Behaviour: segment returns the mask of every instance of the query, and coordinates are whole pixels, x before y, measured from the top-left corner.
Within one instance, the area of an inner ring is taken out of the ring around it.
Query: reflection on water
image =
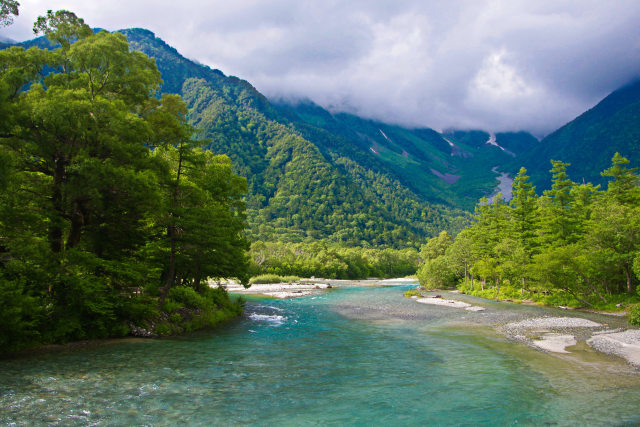
[[[639,424],[640,376],[621,362],[592,352],[587,348],[577,349],[581,357],[548,355],[507,341],[485,325],[516,319],[539,307],[519,307],[487,302],[488,312],[471,313],[443,307],[421,305],[402,297],[403,287],[386,288],[343,288],[322,295],[286,301],[258,300],[249,303],[244,318],[214,332],[202,333],[179,339],[125,341],[0,362],[0,424],[57,424],[61,425],[114,424],[267,425],[341,424],[372,425],[475,424],[502,425],[525,424],[584,425]]]

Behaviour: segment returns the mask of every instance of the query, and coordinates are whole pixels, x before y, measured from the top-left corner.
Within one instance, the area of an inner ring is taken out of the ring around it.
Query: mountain
[[[120,31],[126,35],[132,47],[154,58],[163,77],[163,92],[180,94],[189,106],[191,121],[209,142],[208,150],[229,155],[237,172],[249,180],[249,193],[247,197],[249,235],[252,240],[274,240],[299,241],[322,239],[352,245],[378,245],[401,246],[421,243],[427,236],[436,235],[441,229],[458,230],[464,222],[464,212],[443,203],[438,197],[426,197],[407,188],[385,164],[363,156],[343,138],[318,126],[305,126],[281,108],[273,105],[248,82],[188,60],[149,31],[141,29],[130,29]],[[328,149],[335,145],[344,146],[339,150]]]
[[[306,138],[317,146],[337,163],[344,159],[356,160],[359,164],[391,174],[415,194],[427,200],[471,210],[480,198],[491,193],[496,188],[496,173],[491,170],[509,161],[514,154],[492,143],[492,135],[481,131],[453,131],[442,134],[430,128],[412,129],[371,120],[344,113],[333,114],[309,101],[292,104],[282,103],[275,105]],[[522,139],[530,143],[538,143],[532,135],[523,132],[519,134],[498,134],[499,138],[514,146]]]
[[[295,242],[320,239],[351,245],[395,246],[418,245],[443,229],[455,232],[466,222],[464,210],[471,210],[480,197],[490,194],[498,183],[493,167],[502,165],[513,157],[513,152],[491,142],[491,135],[481,132],[455,132],[445,135],[428,128],[412,129],[361,118],[350,114],[334,114],[311,102],[288,104],[271,102],[248,82],[187,59],[151,32],[143,29],[120,30],[128,39],[132,48],[155,58],[163,79],[162,92],[182,95],[190,110],[190,120],[200,131],[200,137],[207,140],[207,148],[213,152],[230,155],[236,172],[248,179],[249,193],[246,198],[250,239],[255,240],[282,240]],[[49,42],[41,37],[18,45],[49,47]],[[504,137],[505,144],[519,139]],[[518,151],[517,142],[512,149]]]
[[[636,81],[613,92],[591,109],[546,137],[530,151],[509,165],[513,171],[522,164],[527,168],[538,190],[549,188],[551,178],[548,172],[551,167],[550,160],[560,160],[571,164],[567,171],[571,179],[577,182],[591,182],[595,184],[603,184],[607,181],[599,174],[610,166],[613,155],[617,152],[630,160],[632,165],[640,165],[640,81]]]

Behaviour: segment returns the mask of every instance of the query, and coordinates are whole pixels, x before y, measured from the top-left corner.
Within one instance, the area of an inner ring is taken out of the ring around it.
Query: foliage
[[[300,277],[292,275],[286,276],[281,276],[274,274],[262,274],[257,276],[253,277],[249,280],[249,284],[262,284],[285,283],[292,283],[300,281]]]
[[[254,275],[263,274],[271,274],[280,276],[293,275],[301,277],[318,277],[340,279],[360,279],[374,277],[400,277],[415,274],[418,263],[418,252],[414,249],[370,249],[355,247],[345,247],[330,245],[325,242],[317,242],[309,244],[299,243],[258,242],[251,244],[250,256]]]
[[[567,163],[552,161],[552,187],[538,198],[523,167],[514,181],[514,197],[509,206],[499,199],[491,205],[483,201],[476,208],[474,222],[450,243],[442,235],[428,241],[421,252],[423,262],[418,271],[419,282],[427,288],[444,287],[458,281],[460,290],[479,296],[520,300],[529,299],[552,305],[612,307],[617,303],[636,300],[638,252],[640,248],[640,184],[635,168],[628,168],[629,161],[616,152],[611,165],[602,175],[611,178],[606,192],[596,186],[572,182],[566,173]]]
[[[11,25],[13,22],[14,17],[19,16],[19,2],[15,0],[0,0],[0,27]]]
[[[456,282],[455,271],[452,269],[448,259],[443,256],[439,256],[436,258],[427,260],[417,271],[417,276],[422,287],[426,289],[441,289],[455,286]]]
[[[252,277],[249,281],[249,284],[268,284],[279,283],[283,282],[283,277],[276,274],[262,274],[257,276]]]
[[[187,110],[183,101],[175,95],[156,96],[162,80],[153,59],[131,49],[123,34],[95,33],[71,11],[49,12],[35,23],[34,30],[44,32],[57,47],[12,47],[0,52],[0,175],[0,296],[3,302],[0,339],[3,351],[11,351],[38,344],[127,334],[129,322],[149,325],[158,315],[168,291],[176,286],[175,302],[187,306],[210,307],[207,323],[216,318],[215,310],[237,313],[236,303],[201,286],[201,278],[226,276],[246,280],[248,265],[243,196],[246,191],[245,180],[233,174],[230,159],[199,150],[193,140],[194,129],[187,124]]]
[[[630,324],[640,326],[640,304],[633,306],[630,311],[628,320]]]
[[[420,289],[416,288],[415,289],[411,289],[404,292],[404,297],[409,298],[413,297],[414,296],[421,297],[422,295],[422,293]]]

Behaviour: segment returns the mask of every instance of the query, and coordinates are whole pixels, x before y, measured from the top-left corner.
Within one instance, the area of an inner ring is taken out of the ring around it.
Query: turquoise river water
[[[344,286],[321,295],[289,300],[250,299],[243,318],[216,330],[177,339],[113,341],[0,361],[0,425],[11,425],[364,425],[640,425],[640,373],[619,360],[579,346],[569,355],[549,355],[507,340],[492,326],[514,319],[552,313],[547,309],[474,300],[488,307],[485,313],[471,313],[447,307],[424,306],[401,296],[407,286],[381,287]]]

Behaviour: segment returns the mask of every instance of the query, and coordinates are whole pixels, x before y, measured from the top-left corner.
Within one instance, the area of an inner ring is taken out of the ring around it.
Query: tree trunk
[[[468,277],[467,270],[467,264],[465,261],[464,268],[464,281],[465,279],[464,284],[466,288],[467,282],[467,275]]]
[[[69,248],[74,248],[79,244],[82,232],[82,228],[85,224],[85,216],[84,209],[81,202],[74,202],[74,209],[71,220],[71,228],[67,240],[66,246]]]
[[[593,305],[585,300],[584,300],[577,296],[574,292],[567,288],[564,289],[564,290],[573,296],[580,302],[591,307],[593,306]]]
[[[200,265],[201,264],[197,263],[196,268],[196,270],[194,276],[194,281],[193,285],[194,289],[198,292],[201,292],[200,285],[201,287],[201,281],[202,277]]]
[[[169,270],[163,287],[161,290],[158,302],[158,309],[161,310],[164,303],[169,290],[175,279],[175,262],[176,246],[174,232],[175,234],[175,227],[170,225],[169,230],[170,247]]]
[[[179,191],[179,183],[181,175],[182,156],[181,145],[179,148],[178,161],[178,165],[175,185],[172,197],[172,202],[170,216],[170,223],[168,229],[168,234],[170,246],[169,269],[164,286],[161,290],[158,302],[158,308],[161,310],[167,295],[175,279],[176,271],[175,265],[176,249],[176,237],[175,212],[177,208],[177,203]]]
[[[627,281],[627,292],[629,296],[631,296],[635,294],[634,290],[633,279],[630,269],[629,262],[626,262],[624,268],[625,273]]]
[[[55,167],[53,179],[53,186],[51,196],[55,218],[50,219],[49,232],[49,241],[51,249],[54,253],[61,253],[64,247],[62,222],[64,217],[64,211],[62,189],[62,185],[64,181],[65,170],[66,170],[64,162],[60,157],[55,160]]]

